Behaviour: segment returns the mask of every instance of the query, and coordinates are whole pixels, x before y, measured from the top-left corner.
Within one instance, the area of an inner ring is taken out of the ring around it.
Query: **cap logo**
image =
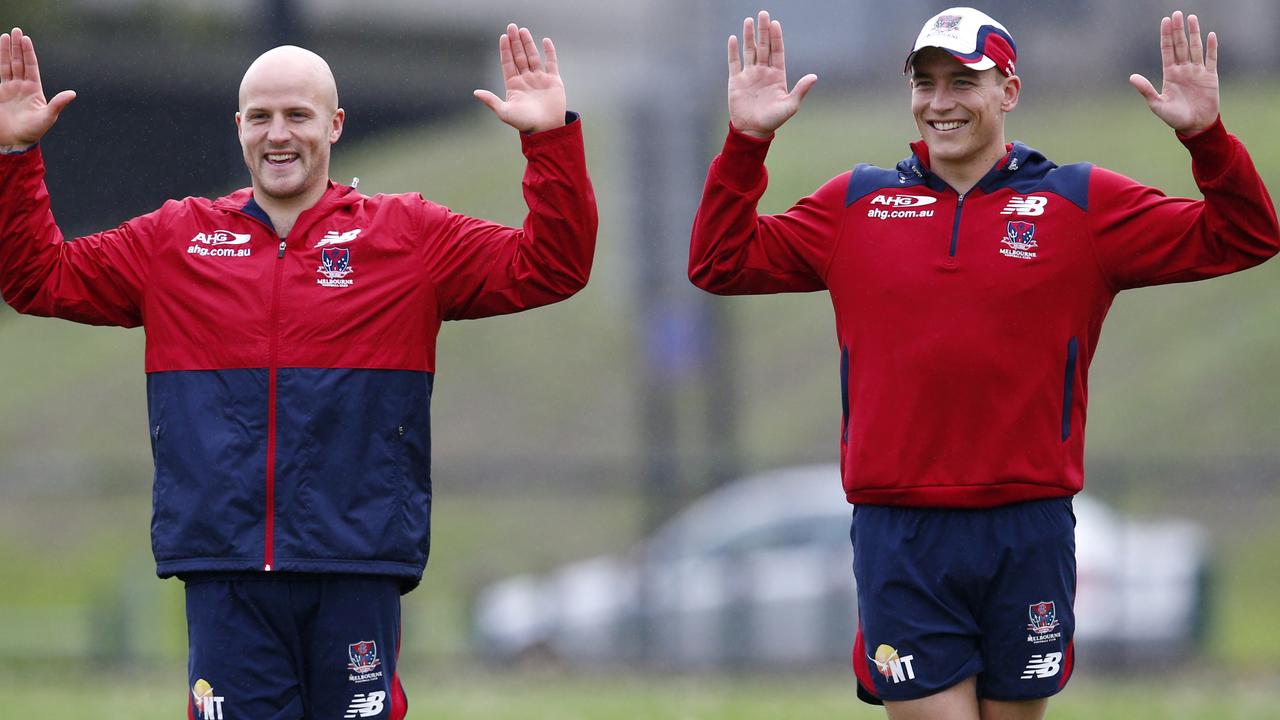
[[[946,34],[952,36],[957,36],[962,22],[962,17],[957,15],[942,15],[937,18],[931,32]]]

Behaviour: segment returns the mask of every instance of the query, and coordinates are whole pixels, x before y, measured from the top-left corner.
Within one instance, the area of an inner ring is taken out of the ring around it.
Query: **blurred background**
[[[339,2],[335,0],[0,0],[0,25],[22,27],[35,41],[47,94],[73,88],[80,95],[43,142],[54,211],[68,236],[105,229],[174,197],[220,194],[248,183],[233,126],[239,77],[255,56],[280,43],[302,44],[330,60],[348,118],[332,175],[369,193],[415,191],[467,214],[518,225],[524,213],[519,184],[524,166],[515,134],[469,96],[474,87],[502,90],[495,41],[509,20],[556,40],[571,108],[581,111],[602,224],[590,287],[564,303],[512,317],[448,324],[442,329],[433,407],[434,551],[422,587],[406,597],[402,667],[415,717],[882,717],[854,699],[845,638],[831,632],[836,652],[761,663],[740,652],[682,661],[662,652],[654,614],[633,617],[617,657],[580,664],[545,641],[506,656],[489,645],[478,600],[514,577],[527,588],[508,615],[536,625],[530,599],[569,563],[607,553],[633,575],[596,578],[599,587],[657,587],[654,549],[674,534],[668,522],[693,500],[760,471],[835,462],[840,406],[832,311],[824,294],[722,299],[698,292],[684,279],[689,228],[707,166],[726,132],[724,42],[758,6],[733,0],[518,3],[508,0]],[[1121,527],[1183,527],[1184,536],[1116,530],[1102,539],[1119,557],[1195,556],[1196,606],[1184,644],[1104,652],[1082,666],[1050,717],[1280,717],[1280,625],[1272,611],[1280,585],[1280,388],[1273,371],[1280,349],[1280,262],[1211,282],[1125,293],[1114,303],[1092,371],[1086,490]],[[0,719],[33,715],[168,718],[185,706],[185,626],[180,583],[155,580],[148,538],[151,464],[147,435],[142,333],[22,317],[0,308]],[[1280,105],[1280,5],[1269,0],[985,1],[973,3],[1005,23],[1019,43],[1023,94],[1007,132],[1059,162],[1092,161],[1177,194],[1196,197],[1187,154],[1126,82],[1133,71],[1159,82],[1158,22],[1174,8],[1197,12],[1222,41],[1223,121],[1246,143],[1270,188],[1280,187],[1280,144],[1273,114]],[[943,4],[913,0],[775,0],[768,8],[785,27],[790,81],[815,71],[819,84],[772,145],[763,211],[778,212],[858,161],[892,166],[915,137],[901,64],[921,24]],[[755,601],[740,587],[717,590],[730,599],[708,643],[770,644],[750,619]],[[1170,623],[1154,611],[1117,616],[1103,636],[1160,634]],[[823,502],[848,515],[834,474]],[[837,564],[830,577],[850,593],[852,576]],[[1147,588],[1146,606],[1183,591]]]

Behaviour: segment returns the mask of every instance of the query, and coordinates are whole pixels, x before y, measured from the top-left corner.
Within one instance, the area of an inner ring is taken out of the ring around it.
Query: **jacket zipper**
[[[964,201],[967,193],[959,193],[958,197],[955,215],[953,223],[953,231],[950,244],[949,253],[949,259],[954,260],[957,250],[958,238]]]
[[[280,239],[273,277],[269,346],[268,428],[266,468],[265,473],[265,528],[263,570],[268,572],[272,570],[274,559],[274,487],[275,481],[278,349],[279,305],[279,298],[283,272],[283,263],[286,247],[286,240]]]

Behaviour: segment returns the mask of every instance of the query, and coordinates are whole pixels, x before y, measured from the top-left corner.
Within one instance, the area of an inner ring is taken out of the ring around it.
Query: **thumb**
[[[1158,94],[1150,81],[1142,75],[1138,74],[1132,74],[1129,79],[1130,84],[1142,95],[1149,105],[1154,104],[1158,98]]]
[[[808,74],[799,79],[790,94],[795,98],[797,106],[801,103],[809,91],[817,83],[817,76],[814,74]]]
[[[488,107],[492,111],[497,115],[501,106],[505,103],[494,94],[489,91],[481,89],[473,90],[473,96]]]
[[[47,104],[55,119],[77,96],[74,91],[67,90],[59,93],[49,100]]]

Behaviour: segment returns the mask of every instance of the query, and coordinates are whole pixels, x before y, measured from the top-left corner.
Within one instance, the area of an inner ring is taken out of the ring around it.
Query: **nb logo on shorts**
[[[1061,667],[1062,653],[1056,652],[1043,655],[1033,655],[1020,678],[1025,680],[1035,678],[1041,679],[1056,676],[1060,671]]]
[[[1048,201],[1048,197],[1036,196],[1021,197],[1015,196],[1010,199],[1008,203],[1001,211],[1001,215],[1039,216],[1043,214]]]
[[[386,694],[383,690],[364,694],[356,694],[346,712],[344,718],[348,719],[360,717],[375,717],[383,712]]]

